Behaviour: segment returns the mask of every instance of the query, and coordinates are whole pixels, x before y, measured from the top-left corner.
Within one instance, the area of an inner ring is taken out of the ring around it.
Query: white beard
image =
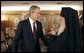
[[[59,29],[58,30],[58,35],[57,33],[58,36],[65,30],[66,26],[67,25],[61,25]]]

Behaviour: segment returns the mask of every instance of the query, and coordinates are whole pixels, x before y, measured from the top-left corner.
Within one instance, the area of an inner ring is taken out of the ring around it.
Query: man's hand
[[[51,31],[49,32],[51,35],[55,35],[56,36],[58,30],[53,26],[51,29]]]

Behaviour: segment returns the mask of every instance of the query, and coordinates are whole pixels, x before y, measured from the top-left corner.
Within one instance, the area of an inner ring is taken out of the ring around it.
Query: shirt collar
[[[32,20],[29,16],[29,19],[31,23],[32,23],[36,21]]]

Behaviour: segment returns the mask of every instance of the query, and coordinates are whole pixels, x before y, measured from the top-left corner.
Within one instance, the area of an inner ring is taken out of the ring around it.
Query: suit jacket
[[[19,49],[20,48],[22,52],[40,52],[39,38],[41,38],[45,43],[45,39],[43,38],[45,38],[42,31],[42,24],[38,21],[36,21],[37,26],[36,39],[36,41],[34,38],[32,32],[31,26],[29,20],[30,19],[25,19],[27,20],[20,21],[17,27],[15,38],[13,43],[13,47],[14,47],[13,51],[17,51],[18,45],[19,41],[20,42],[19,47],[20,45]]]

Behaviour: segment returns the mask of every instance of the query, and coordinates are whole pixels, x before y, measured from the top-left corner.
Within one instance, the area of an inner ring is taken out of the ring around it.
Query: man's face
[[[35,20],[39,19],[40,15],[40,10],[41,9],[37,8],[33,11],[35,12],[32,14]]]

